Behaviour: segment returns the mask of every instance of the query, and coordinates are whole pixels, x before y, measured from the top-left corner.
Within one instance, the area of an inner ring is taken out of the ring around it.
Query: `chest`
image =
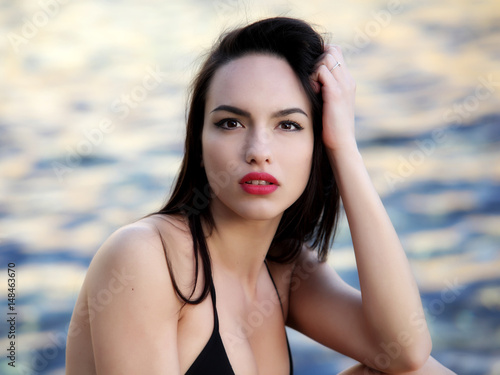
[[[179,323],[178,334],[178,341],[179,357],[182,373],[186,372],[195,361],[200,361],[200,356],[204,356],[206,351],[212,351],[211,357],[220,359],[219,362],[223,361],[223,355],[227,358],[233,371],[237,374],[248,375],[269,373],[276,374],[290,374],[290,357],[285,328],[285,321],[279,297],[272,283],[261,288],[254,299],[250,300],[246,299],[232,285],[220,285],[217,289],[215,306],[211,294],[199,305],[189,307],[185,310]],[[219,336],[220,340],[214,338],[215,333]]]

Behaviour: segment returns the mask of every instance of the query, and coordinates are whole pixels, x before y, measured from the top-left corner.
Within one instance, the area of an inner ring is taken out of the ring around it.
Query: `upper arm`
[[[297,330],[328,347],[357,360],[363,362],[376,351],[371,334],[363,316],[360,292],[343,281],[333,268],[325,262],[319,262],[314,252],[304,249],[295,266],[290,285],[290,301],[287,324]]]
[[[104,244],[95,256],[89,269],[86,281],[90,324],[97,374],[132,374],[145,373],[152,374],[179,374],[179,367],[177,349],[177,332],[178,316],[181,305],[173,288],[159,234],[146,226],[136,225],[131,227],[126,227],[113,234]]]

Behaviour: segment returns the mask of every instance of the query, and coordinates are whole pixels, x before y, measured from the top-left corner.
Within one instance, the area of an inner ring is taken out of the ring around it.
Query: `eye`
[[[243,127],[241,123],[238,120],[234,119],[224,119],[215,123],[215,127],[216,126],[220,128],[228,130],[232,130],[237,128],[241,128]]]
[[[286,121],[282,121],[278,126],[279,127],[283,130],[288,131],[299,131],[303,129],[303,127],[299,124],[293,121],[287,120]]]

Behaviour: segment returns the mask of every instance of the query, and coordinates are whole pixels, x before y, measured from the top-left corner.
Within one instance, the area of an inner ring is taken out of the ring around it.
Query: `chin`
[[[247,220],[260,221],[266,221],[275,219],[283,214],[283,211],[275,208],[269,207],[263,207],[264,205],[255,204],[250,206],[244,207],[235,208],[234,212],[243,219]]]
[[[229,200],[217,198],[212,202],[214,210],[220,213],[226,212],[225,216],[234,216],[235,220],[267,221],[279,219],[280,220],[284,212],[293,202],[284,202],[283,200],[269,199],[253,199]]]
[[[246,220],[267,221],[276,219],[280,220],[285,210],[294,203],[286,204],[282,201],[281,204],[277,204],[277,202],[245,202],[245,204],[238,207],[234,207],[236,213],[241,217]]]

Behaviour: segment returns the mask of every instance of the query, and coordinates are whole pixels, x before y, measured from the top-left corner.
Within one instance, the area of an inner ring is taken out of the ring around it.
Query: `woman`
[[[105,242],[92,261],[72,318],[67,347],[67,374],[291,374],[293,367],[284,325],[288,325],[319,342],[361,362],[343,374],[391,373],[426,374],[451,373],[430,357],[431,343],[416,285],[394,229],[370,181],[357,148],[354,133],[354,84],[338,46],[325,46],[321,37],[307,24],[296,19],[276,18],[264,20],[226,34],[212,50],[194,81],[188,118],[184,160],[171,198],[162,210],[117,231]],[[340,196],[349,222],[359,273],[361,293],[345,284],[324,261],[338,218]]]

